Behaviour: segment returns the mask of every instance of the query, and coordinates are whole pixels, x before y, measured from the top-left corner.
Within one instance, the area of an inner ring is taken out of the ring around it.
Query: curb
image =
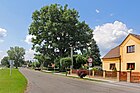
[[[132,83],[122,82],[110,80],[100,79],[94,78],[84,77],[83,80],[87,80],[96,82],[109,83],[107,84],[117,85],[126,86],[132,88],[130,87],[136,88],[140,88],[140,83]],[[52,71],[48,71],[44,70],[41,72],[45,72],[50,73],[55,75],[66,76],[66,74],[58,73],[53,73]],[[79,76],[67,74],[67,77],[75,78],[80,79],[82,78],[77,77]]]

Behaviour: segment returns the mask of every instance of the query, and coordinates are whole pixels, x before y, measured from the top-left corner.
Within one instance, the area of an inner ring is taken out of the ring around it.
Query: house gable
[[[130,39],[131,39],[136,42],[140,44],[140,35],[131,34],[130,33],[120,45],[121,46],[125,46]]]
[[[125,40],[120,44],[120,55],[121,55],[121,59],[123,63],[123,61],[126,62],[126,60],[124,60],[129,58],[130,59],[134,58],[132,57],[132,54],[133,54],[134,57],[134,54],[135,54],[136,57],[137,53],[127,53],[127,46],[136,45],[136,48],[138,48],[140,44],[140,35],[130,34],[125,38]],[[139,49],[136,52],[138,52]],[[137,46],[138,46],[138,47]]]

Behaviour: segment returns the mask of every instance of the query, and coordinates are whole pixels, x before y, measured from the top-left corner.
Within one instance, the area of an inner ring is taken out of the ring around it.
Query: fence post
[[[107,77],[106,76],[106,70],[103,70],[103,78]]]
[[[131,71],[127,71],[127,82],[131,82]]]
[[[74,69],[70,69],[70,74],[72,74],[72,70]]]
[[[92,70],[92,75],[94,78],[94,70]]]
[[[120,73],[122,72],[118,71],[117,72],[117,81],[120,81]]]

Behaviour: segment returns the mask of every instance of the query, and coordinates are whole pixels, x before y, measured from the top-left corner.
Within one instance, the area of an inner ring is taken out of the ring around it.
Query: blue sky
[[[110,49],[114,47],[120,43],[130,32],[137,34],[140,34],[140,23],[139,18],[140,20],[140,14],[139,10],[140,8],[139,3],[140,5],[140,0],[0,0],[0,58],[2,58],[5,54],[6,56],[6,52],[10,47],[19,46],[24,47],[26,50],[26,59],[31,59],[33,55],[33,51],[30,50],[31,46],[31,44],[29,44],[24,40],[28,41],[26,37],[28,36],[28,28],[31,23],[32,19],[31,18],[32,14],[35,10],[39,10],[43,6],[52,4],[57,3],[63,5],[68,4],[69,8],[74,8],[79,12],[80,20],[80,21],[84,21],[93,29],[95,37],[99,46],[101,53],[102,56]],[[100,37],[104,37],[105,38],[100,38]],[[106,39],[105,41],[102,39]]]

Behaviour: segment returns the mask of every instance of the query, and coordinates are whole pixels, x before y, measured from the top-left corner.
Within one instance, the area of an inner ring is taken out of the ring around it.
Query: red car
[[[77,71],[78,76],[81,78],[86,77],[84,76],[88,75],[88,70],[81,69]]]

